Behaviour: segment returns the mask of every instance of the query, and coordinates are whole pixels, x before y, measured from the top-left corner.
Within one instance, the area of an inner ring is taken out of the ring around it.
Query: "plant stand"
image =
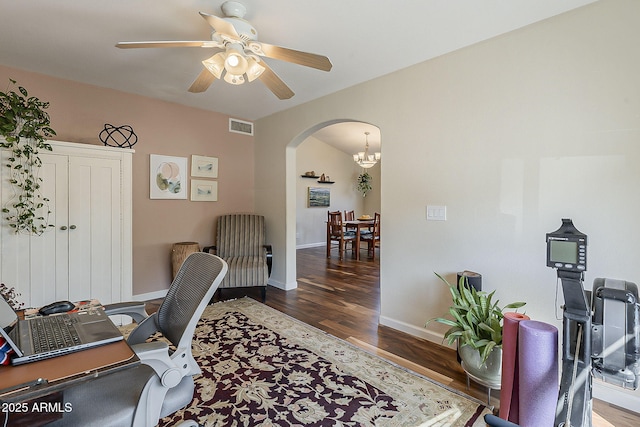
[[[467,384],[467,392],[470,388],[470,379],[477,383],[486,387],[487,387],[487,405],[491,407],[491,393],[492,389],[495,390],[501,390],[501,381],[493,381],[486,379],[478,377],[468,372],[465,367],[464,362],[461,362],[462,367],[466,374]]]

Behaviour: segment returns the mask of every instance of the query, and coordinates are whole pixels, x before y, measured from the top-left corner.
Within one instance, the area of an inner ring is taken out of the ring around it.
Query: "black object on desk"
[[[52,314],[62,313],[67,312],[75,308],[75,304],[69,301],[57,301],[44,306],[39,309],[39,313],[44,316]]]

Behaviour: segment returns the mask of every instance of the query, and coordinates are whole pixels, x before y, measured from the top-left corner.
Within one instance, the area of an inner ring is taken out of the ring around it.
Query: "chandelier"
[[[368,138],[369,132],[364,132],[365,136],[365,150],[353,155],[353,158],[356,163],[363,168],[370,168],[376,164],[381,158],[381,152],[376,152],[372,154],[369,153],[369,147]]]

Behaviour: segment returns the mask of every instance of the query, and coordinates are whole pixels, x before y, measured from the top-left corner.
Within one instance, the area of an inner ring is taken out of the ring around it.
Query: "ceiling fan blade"
[[[297,64],[325,71],[330,71],[332,67],[330,60],[325,56],[304,52],[282,47],[260,42],[254,42],[249,44],[249,48],[259,55],[263,55],[267,57]]]
[[[216,48],[224,47],[224,45],[215,41],[151,41],[129,42],[117,42],[116,47],[125,49],[130,48],[155,48],[178,47],[193,47]]]
[[[203,12],[198,12],[216,32],[228,35],[233,37],[239,39],[240,37],[235,28],[231,23],[217,16],[208,14]]]
[[[206,91],[209,87],[216,79],[214,75],[205,68],[204,68],[189,88],[188,91],[194,93],[200,93]]]
[[[266,85],[278,98],[282,100],[291,98],[295,94],[275,73],[264,61],[259,62],[265,69],[263,73],[258,77],[262,83]]]

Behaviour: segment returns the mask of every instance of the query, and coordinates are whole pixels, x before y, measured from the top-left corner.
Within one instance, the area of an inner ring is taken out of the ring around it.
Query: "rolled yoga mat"
[[[503,327],[503,339],[502,343],[503,351],[500,402],[499,417],[517,424],[519,421],[519,406],[518,402],[519,396],[519,385],[518,377],[519,373],[518,364],[518,331],[520,322],[526,320],[530,320],[529,316],[520,313],[512,312],[508,312],[504,314]]]
[[[553,426],[555,421],[555,413],[558,395],[558,331],[556,327],[542,322],[530,320],[524,320],[519,323],[518,339],[519,367],[519,419],[518,424],[522,427],[532,427]]]

